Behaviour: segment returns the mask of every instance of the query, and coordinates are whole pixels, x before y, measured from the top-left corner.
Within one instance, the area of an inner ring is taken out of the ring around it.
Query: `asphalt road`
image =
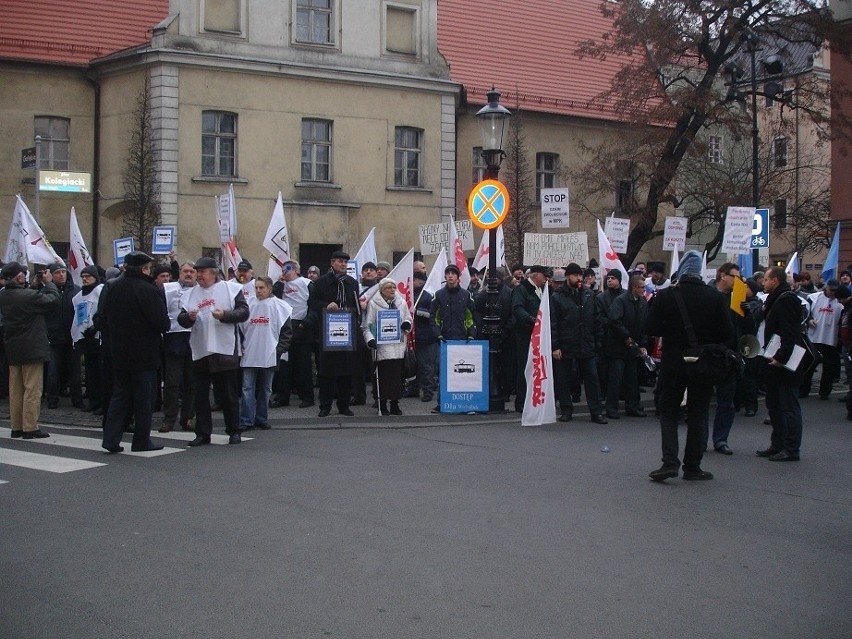
[[[424,409],[408,400],[406,420],[378,420],[365,412],[355,421],[278,417],[272,431],[256,432],[240,446],[213,445],[187,451],[178,440],[160,440],[178,452],[149,458],[106,454],[56,443],[14,440],[0,432],[0,455],[31,453],[105,464],[71,472],[58,473],[1,464],[0,484],[0,638],[279,638],[457,638],[718,637],[848,639],[852,634],[852,529],[850,487],[852,440],[842,405],[810,399],[804,403],[806,422],[801,463],[771,463],[752,454],[768,444],[769,429],[760,418],[737,417],[731,437],[732,458],[709,452],[702,467],[716,474],[714,481],[652,483],[646,473],[660,465],[657,420],[630,418],[598,427],[582,417],[569,424],[524,429],[513,414],[492,422],[488,417],[411,416]],[[48,412],[52,431],[78,447],[98,432]]]

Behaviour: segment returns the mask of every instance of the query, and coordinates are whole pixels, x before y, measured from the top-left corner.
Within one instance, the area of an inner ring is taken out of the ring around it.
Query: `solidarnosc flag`
[[[527,380],[527,391],[521,420],[522,426],[536,426],[556,422],[556,415],[550,319],[549,285],[546,283],[532,333],[528,357],[525,369],[525,376]]]

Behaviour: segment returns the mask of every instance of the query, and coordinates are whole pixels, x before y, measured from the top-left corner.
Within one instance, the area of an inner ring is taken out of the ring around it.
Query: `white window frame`
[[[202,159],[201,164],[201,174],[206,177],[225,177],[234,178],[238,176],[237,158],[238,156],[238,117],[237,113],[228,111],[213,109],[206,109],[202,111],[202,119],[201,134],[202,140],[201,155]],[[233,169],[232,173],[223,173],[221,169],[222,163],[222,159],[221,144],[224,139],[229,139],[233,140],[233,156],[232,161]],[[204,171],[204,157],[210,157],[210,155],[204,153],[204,137],[213,137],[215,140],[215,149],[213,154],[215,169],[213,173],[208,173]],[[221,123],[221,116],[225,115],[234,116],[234,133],[223,133],[220,131]],[[209,113],[216,114],[216,131],[212,133],[204,131],[204,126],[203,121],[204,115]]]
[[[321,118],[310,118],[306,117],[301,120],[302,131],[301,150],[305,151],[306,146],[309,147],[309,155],[310,177],[305,177],[304,172],[305,161],[302,155],[300,161],[300,182],[313,182],[330,183],[334,180],[332,171],[333,163],[333,120]],[[318,168],[320,164],[317,160],[317,150],[325,147],[328,151],[328,166],[326,178],[318,177]],[[316,125],[320,123],[328,125],[328,139],[322,139],[315,137]],[[304,138],[304,127],[306,123],[311,123],[312,137]]]
[[[411,188],[423,188],[423,176],[424,160],[423,156],[424,148],[424,130],[418,127],[406,126],[396,126],[394,129],[394,150],[393,183],[394,187]],[[416,132],[417,136],[417,147],[405,146],[400,146],[397,141],[399,132]],[[408,172],[413,169],[408,168],[409,158],[413,155],[417,158],[417,177],[416,184],[410,184],[408,178]],[[404,159],[401,163],[397,161],[400,156]],[[400,179],[397,178],[401,171]]]
[[[41,142],[39,162],[39,169],[54,170],[69,170],[71,165],[70,142],[70,126],[71,122],[70,118],[58,116],[39,115],[34,117],[33,124],[33,140],[39,134],[36,128],[36,122],[39,120],[47,120],[46,130],[48,135],[41,135]],[[49,133],[55,122],[60,122],[65,123],[67,136],[66,138],[54,138],[50,137]],[[57,147],[64,144],[67,151],[65,160],[57,160],[55,156]]]
[[[299,10],[301,9],[300,2],[308,2],[311,0],[293,0],[291,7],[291,44],[298,46],[310,47],[333,48],[338,48],[338,42],[339,34],[341,27],[341,5],[340,0],[329,0],[329,7],[328,12],[330,16],[329,33],[329,40],[325,42],[320,42],[309,39],[300,39],[298,32],[299,28],[298,21]],[[325,11],[321,8],[303,7],[309,11]]]
[[[559,186],[558,179],[558,175],[560,163],[560,158],[559,154],[551,152],[536,152],[536,201],[541,202],[541,190],[545,188],[556,188]],[[544,168],[545,160],[549,158],[553,158],[553,169]]]
[[[719,135],[710,135],[708,138],[708,159],[711,164],[723,164],[724,160],[724,148],[723,137]]]

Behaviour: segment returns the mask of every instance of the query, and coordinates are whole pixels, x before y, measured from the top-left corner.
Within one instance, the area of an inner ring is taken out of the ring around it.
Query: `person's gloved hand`
[[[371,339],[367,344],[368,347],[372,349],[376,349],[377,347],[377,343],[375,339]]]
[[[401,325],[401,329],[404,331],[408,331],[411,330],[411,323],[408,321],[403,321]]]

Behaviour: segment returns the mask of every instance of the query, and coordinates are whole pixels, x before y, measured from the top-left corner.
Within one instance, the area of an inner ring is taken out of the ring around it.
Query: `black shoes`
[[[311,407],[315,405],[315,402],[312,400],[302,400],[298,406],[300,408],[304,408]]]
[[[261,430],[269,430],[271,429],[271,425],[267,423],[263,424],[257,423],[253,425],[253,429],[254,428]]]
[[[778,449],[770,447],[770,448],[759,450],[755,452],[756,456],[761,457],[770,457],[782,451]]]
[[[379,407],[380,413],[382,416],[386,416],[390,415],[390,412],[387,405],[387,402],[383,401],[382,400]]]
[[[124,448],[121,446],[110,446],[102,445],[103,448],[108,452],[113,454],[120,453],[124,451]]]
[[[232,444],[240,444],[241,442],[241,435],[238,433],[234,433],[229,436],[229,445]]]
[[[725,443],[724,443],[714,448],[717,453],[727,455],[733,455],[732,449]]]
[[[339,409],[338,411],[340,415],[351,417],[354,416],[354,412],[347,408],[343,409]]]
[[[158,428],[158,432],[163,433],[167,433],[172,431],[173,430],[173,426],[169,424],[164,424]]]
[[[193,447],[210,444],[210,436],[202,435],[197,435],[193,440],[187,443],[188,447]]]
[[[693,481],[712,480],[713,476],[711,473],[704,471],[699,468],[695,468],[691,469],[684,468],[683,475],[683,480]]]
[[[23,431],[22,434],[23,439],[39,439],[51,437],[49,433],[37,429],[33,431]]]
[[[139,447],[131,446],[131,452],[149,452],[163,450],[165,446],[150,444],[143,447]]]
[[[677,477],[679,473],[679,467],[676,465],[668,465],[664,464],[660,468],[649,473],[649,477],[654,481],[661,482],[667,479]]]
[[[786,450],[782,450],[772,455],[768,456],[768,460],[771,461],[786,462],[799,461],[800,459],[799,455],[790,453]]]
[[[573,417],[572,414],[568,413],[563,413],[557,418],[559,422],[568,422],[572,421]]]
[[[756,415],[756,411],[754,410],[749,409],[745,411],[745,417],[752,417]]]
[[[47,408],[50,409],[54,409],[58,408],[58,400],[48,400],[47,404]]]
[[[643,410],[629,410],[624,413],[628,416],[635,417],[647,417],[647,413]]]
[[[436,414],[440,414],[441,412],[440,407],[441,406],[437,405],[431,409],[431,413]]]
[[[402,412],[399,406],[399,405],[398,401],[391,401],[390,404],[390,414],[393,415],[402,415]]]
[[[329,416],[330,412],[331,411],[327,408],[321,408],[318,414],[318,417],[325,417]]]
[[[593,415],[590,420],[594,423],[599,424],[608,424],[608,421],[604,415],[601,414],[597,415]]]
[[[11,433],[11,438],[21,438],[23,435],[23,431],[21,430],[12,430]]]
[[[616,412],[607,411],[605,416],[609,419],[613,419],[616,420],[620,419],[620,415]]]
[[[433,395],[430,393],[424,393],[421,399],[422,402],[427,403],[433,400]]]

